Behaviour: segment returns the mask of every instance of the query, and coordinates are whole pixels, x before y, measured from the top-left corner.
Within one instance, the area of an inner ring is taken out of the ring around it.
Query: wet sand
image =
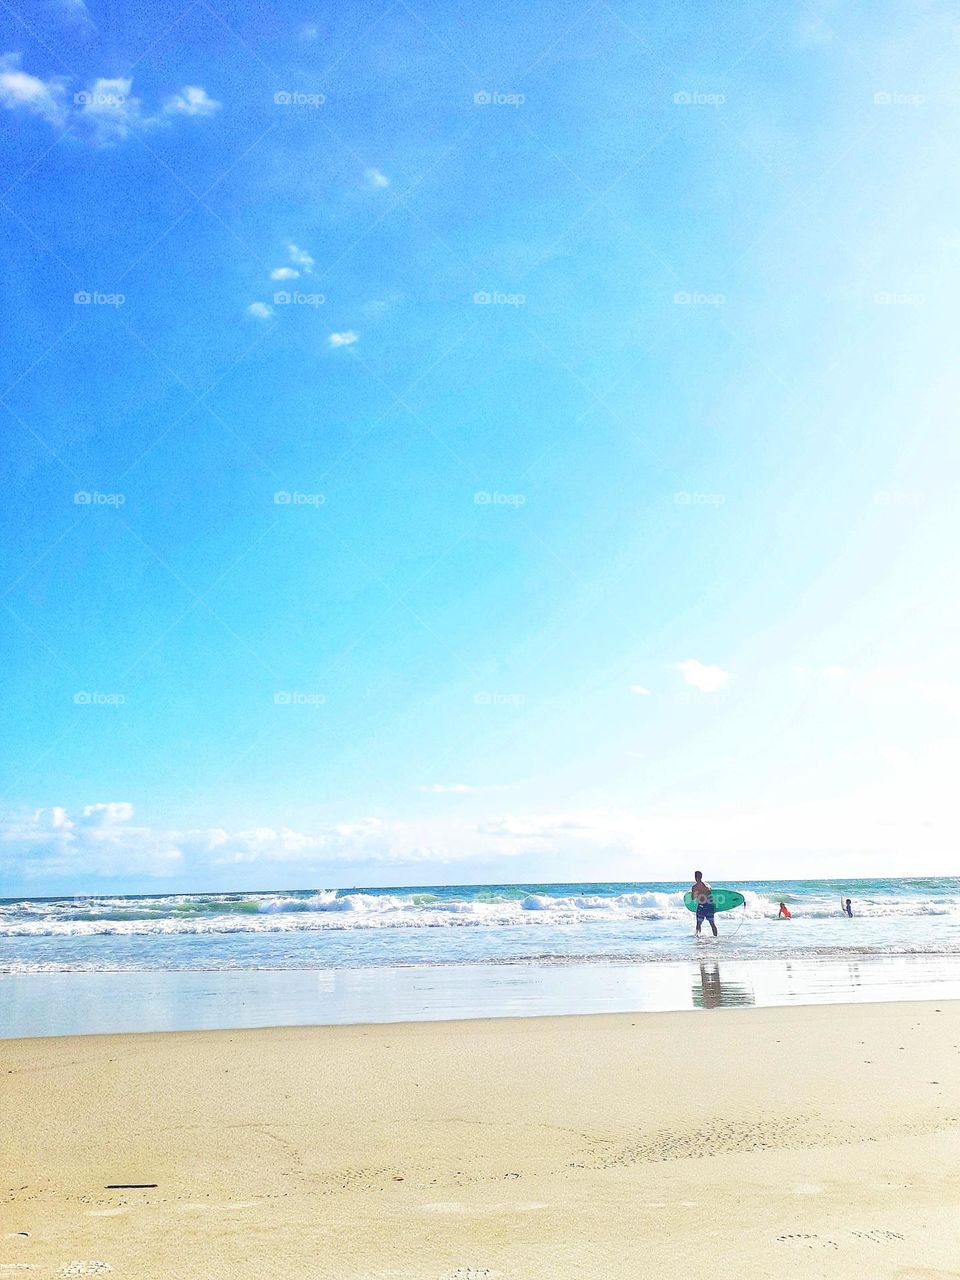
[[[960,1275],[960,1003],[926,1002],[492,1020],[0,1040],[0,1276],[112,1275],[120,1280],[253,1278],[481,1280],[554,1280],[567,1276],[660,1277],[703,1272],[721,1277],[860,1277],[939,1280]]]

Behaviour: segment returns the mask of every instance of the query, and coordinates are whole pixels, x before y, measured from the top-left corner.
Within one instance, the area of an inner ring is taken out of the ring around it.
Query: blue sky
[[[956,844],[951,803],[958,752],[955,310],[960,254],[956,13],[937,3],[499,5],[493,14],[445,4],[112,6],[54,0],[0,17],[4,322],[0,385],[7,472],[2,569],[6,731],[0,893],[598,878],[686,878],[693,860],[729,876],[949,871]]]

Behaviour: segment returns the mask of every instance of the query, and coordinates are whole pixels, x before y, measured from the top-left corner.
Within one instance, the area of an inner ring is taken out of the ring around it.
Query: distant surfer
[[[792,917],[791,913],[784,902],[782,900],[779,904],[779,911],[778,918],[787,919],[791,919]]]
[[[851,918],[853,917],[852,906],[852,900],[849,898],[844,899],[846,900],[841,899],[843,912],[847,917]]]
[[[703,919],[708,921],[714,936],[718,936],[718,931],[715,922],[715,905],[713,901],[711,886],[703,880],[701,871],[695,871],[695,879],[690,891],[693,900],[697,903],[696,914],[696,935],[700,936]]]

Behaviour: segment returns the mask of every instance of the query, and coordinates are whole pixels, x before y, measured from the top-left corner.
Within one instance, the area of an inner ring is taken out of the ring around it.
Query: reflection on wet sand
[[[721,982],[718,961],[699,961],[699,987],[695,981],[692,986],[692,1001],[694,1007],[710,1009],[719,1007],[744,1006],[752,1006],[756,1003],[753,989],[741,983]]]
[[[784,979],[782,990],[787,1003],[804,1003],[821,992],[820,982],[824,991],[835,990],[845,991],[853,998],[860,987],[871,984],[868,975],[875,977],[878,970],[876,966],[867,969],[867,975],[862,974],[860,962],[846,959],[838,960],[812,967],[810,962],[799,962],[785,961],[783,968]],[[903,972],[909,973],[909,966]]]

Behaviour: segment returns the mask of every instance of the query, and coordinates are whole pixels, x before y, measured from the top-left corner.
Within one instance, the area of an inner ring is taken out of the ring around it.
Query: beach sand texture
[[[2,1136],[0,1278],[110,1275],[117,1280],[271,1279],[554,1280],[564,1277],[842,1277],[934,1280],[960,1276],[960,1004],[926,1002],[651,1014],[0,1041]]]

